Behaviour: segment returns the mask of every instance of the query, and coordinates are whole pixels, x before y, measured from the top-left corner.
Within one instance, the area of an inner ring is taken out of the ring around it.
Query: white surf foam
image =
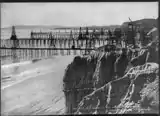
[[[32,63],[32,61],[25,61],[23,62],[15,63],[2,65],[1,68],[11,68],[12,67],[25,65]]]
[[[6,85],[2,85],[1,90],[5,89],[6,88],[14,85],[26,80],[30,78],[33,78],[39,76],[44,75],[48,73],[55,72],[52,70],[48,70],[43,68],[39,68],[39,70],[37,67],[37,69],[25,71],[17,75],[11,75],[11,78],[15,78],[16,80],[16,81],[9,83]]]

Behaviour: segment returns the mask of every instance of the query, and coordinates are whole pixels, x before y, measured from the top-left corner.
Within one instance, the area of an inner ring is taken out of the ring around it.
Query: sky
[[[124,22],[128,21],[128,17],[129,17],[133,20],[137,20],[145,18],[157,18],[158,16],[158,2],[107,2],[85,3],[52,3],[35,3],[31,2],[33,3],[2,3],[1,6],[1,28],[10,26],[15,25],[51,25],[72,26],[79,26],[100,25],[98,26],[107,25],[118,25],[123,23]]]

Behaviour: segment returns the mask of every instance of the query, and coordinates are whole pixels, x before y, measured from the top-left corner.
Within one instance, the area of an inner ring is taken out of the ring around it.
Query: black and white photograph
[[[159,114],[159,31],[158,24],[159,16],[158,14],[159,10],[158,1],[156,2],[7,2],[1,3],[1,41],[0,47],[1,69],[1,115],[5,116],[10,115],[62,115],[73,114],[77,115],[90,114]]]

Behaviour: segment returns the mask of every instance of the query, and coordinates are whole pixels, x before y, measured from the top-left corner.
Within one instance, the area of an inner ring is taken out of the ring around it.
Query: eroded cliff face
[[[117,58],[115,52],[94,52],[87,56],[79,56],[75,57],[72,63],[68,65],[63,79],[65,99],[66,99],[66,113],[71,114],[69,113],[82,114],[94,114],[115,113],[139,113],[148,112],[142,107],[148,107],[152,108],[148,111],[158,112],[158,110],[154,110],[158,107],[158,83],[157,79],[159,79],[158,75],[159,65],[157,64],[158,60],[157,58],[157,54],[155,55],[158,51],[155,50],[155,45],[152,50],[150,44],[148,50],[142,50],[140,55],[132,62],[133,66],[130,70],[128,70],[126,74],[118,79],[114,79],[114,64]],[[157,103],[156,105],[151,105],[151,101]],[[149,106],[144,105],[147,99]],[[148,91],[152,91],[152,96],[147,92]],[[152,57],[153,54],[156,57]]]
[[[94,87],[95,89],[99,89],[97,88],[101,87],[113,79],[114,79],[114,64],[116,60],[117,56],[116,58],[116,53],[112,52],[104,52],[106,53],[102,53],[101,57],[99,58],[97,62],[96,69],[93,75]]]
[[[66,70],[63,80],[64,87],[63,87],[65,95],[66,101],[66,113],[72,113],[76,111],[76,108],[78,104],[82,99],[85,96],[93,91],[93,82],[92,78],[95,71],[96,66],[98,57],[102,54],[98,54],[94,53],[89,56],[85,56],[81,57],[82,56],[76,56],[71,64],[69,64]]]
[[[71,64],[69,64],[66,70],[63,80],[65,97],[66,99],[66,113],[72,113],[76,111],[78,105],[83,98],[85,96],[89,94],[94,91],[94,89],[101,87],[107,83],[112,80],[114,71],[114,63],[116,59],[116,57],[115,53],[107,52],[106,53],[100,52],[96,52],[92,53],[90,55],[81,57],[82,56],[76,56]]]
[[[106,113],[109,114],[113,114],[118,113],[116,114],[123,113],[147,113],[149,112],[154,113],[158,113],[158,99],[159,95],[158,90],[158,81],[159,77],[158,74],[159,68],[158,64],[154,63],[147,63],[144,65],[133,68],[123,77],[119,79],[112,81],[108,83],[102,87],[96,90],[90,94],[84,97],[82,101],[80,103],[77,110],[76,114],[102,114]],[[153,93],[150,96],[149,92]],[[147,107],[148,111],[145,109],[143,109]],[[152,84],[156,82],[156,85]]]

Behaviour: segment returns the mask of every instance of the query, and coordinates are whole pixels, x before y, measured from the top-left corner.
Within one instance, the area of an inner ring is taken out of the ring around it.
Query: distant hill
[[[143,29],[147,32],[153,28],[153,25],[157,27],[158,25],[158,19],[140,19],[142,20],[138,20],[131,22],[135,25],[140,25],[140,28],[145,28]],[[125,30],[128,28],[128,23],[131,23],[129,22],[124,22],[121,26],[122,29]]]

